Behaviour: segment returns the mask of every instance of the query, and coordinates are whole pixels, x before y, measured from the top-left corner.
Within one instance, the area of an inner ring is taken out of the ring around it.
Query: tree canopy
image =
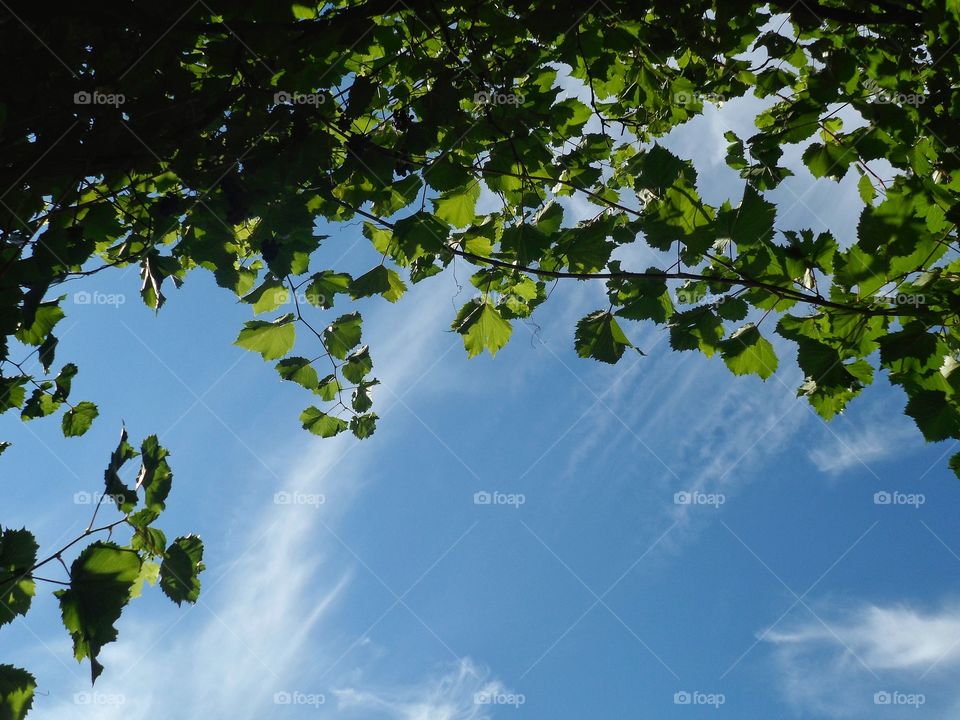
[[[478,293],[450,319],[469,356],[498,352],[510,339],[513,322],[532,316],[555,282],[603,282],[609,301],[569,329],[578,355],[611,364],[633,350],[634,322],[665,326],[673,349],[719,356],[734,375],[773,376],[779,365],[771,333],[790,341],[805,379],[798,392],[829,421],[880,374],[905,391],[905,410],[928,441],[960,440],[960,265],[956,224],[960,216],[960,55],[960,8],[955,0],[750,2],[741,0],[407,3],[379,0],[311,4],[174,2],[19,7],[3,10],[1,55],[9,69],[0,112],[0,411],[29,420],[58,414],[66,438],[82,436],[98,416],[97,404],[70,394],[79,367],[57,356],[57,324],[66,316],[64,284],[79,277],[136,265],[143,302],[157,311],[194,270],[210,271],[225,294],[250,305],[252,319],[237,329],[236,345],[259,354],[306,394],[302,428],[321,437],[375,433],[374,348],[363,345],[363,318],[350,303],[373,295],[400,303],[409,285],[466,264]],[[155,526],[172,484],[167,452],[152,435],[135,451],[124,431],[105,472],[104,495],[120,515],[41,561],[32,533],[5,527],[0,538],[0,625],[28,612],[40,566],[57,559],[68,576],[57,596],[78,660],[88,657],[96,680],[99,649],[116,638],[113,622],[146,580],[177,602],[197,600],[203,547],[194,535],[168,542]],[[726,132],[726,162],[743,180],[716,206],[702,201],[695,164],[670,152],[660,140],[710,106],[749,96],[764,101],[749,138]],[[783,165],[784,148],[797,145],[808,173],[827,185],[855,172],[862,203],[855,238],[784,225],[769,194],[798,169]],[[338,239],[318,234],[318,222],[358,221],[382,261],[360,275],[317,264],[316,250]],[[35,680],[24,670],[0,665],[0,718],[23,718],[31,705]],[[67,569],[63,554],[94,532],[127,532],[125,537],[86,544]],[[594,217],[574,223],[565,213],[565,198],[581,198],[596,208]],[[651,249],[658,263],[635,267],[630,250]],[[140,455],[134,476],[125,480],[120,467]],[[949,464],[960,475],[960,453]]]

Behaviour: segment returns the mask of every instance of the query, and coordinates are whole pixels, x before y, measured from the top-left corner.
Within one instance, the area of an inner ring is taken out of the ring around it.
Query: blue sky
[[[233,341],[250,312],[197,272],[156,317],[138,302],[136,272],[114,272],[69,285],[59,354],[81,366],[73,394],[98,402],[102,414],[85,438],[63,441],[56,422],[4,420],[3,437],[15,443],[1,459],[7,498],[2,523],[32,528],[46,550],[81,532],[91,512],[74,494],[101,490],[102,472],[123,421],[136,441],[154,432],[171,451],[175,480],[163,526],[168,536],[197,531],[206,541],[204,592],[196,607],[176,608],[155,588],[129,607],[102,658],[107,669],[91,695],[88,667],[75,663],[50,592],[39,595],[28,617],[3,630],[4,661],[31,668],[40,682],[33,718],[355,718],[419,720],[502,718],[658,717],[953,718],[960,709],[954,674],[960,665],[960,535],[954,522],[960,487],[946,469],[949,445],[926,445],[902,410],[903,396],[882,378],[829,427],[794,393],[801,379],[789,344],[777,343],[782,367],[769,381],[731,376],[720,360],[670,351],[662,329],[635,325],[628,329],[647,356],[629,355],[614,368],[576,358],[571,345],[575,320],[604,305],[601,285],[561,283],[531,325],[515,324],[513,341],[499,356],[468,360],[448,324],[471,291],[463,263],[451,272],[415,286],[398,305],[361,303],[375,364],[379,429],[372,440],[319,440],[299,429],[298,415],[311,399]],[[849,243],[861,206],[853,173],[840,185],[812,184],[793,148],[786,154],[798,175],[769,197],[781,203],[779,227],[829,229]],[[725,128],[748,129],[754,108],[744,101],[708,113],[666,141],[679,154],[697,160],[706,201],[740,197],[736,176],[722,165]],[[356,222],[332,229],[319,258],[362,273],[374,263]],[[79,291],[122,294],[122,305],[78,305],[70,300]],[[588,205],[566,202],[568,222],[587,216]],[[475,493],[496,493],[497,503],[476,504]],[[648,265],[641,250],[624,260]]]

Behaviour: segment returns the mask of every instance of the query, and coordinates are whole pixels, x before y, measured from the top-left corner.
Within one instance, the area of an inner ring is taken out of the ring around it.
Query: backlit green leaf
[[[38,546],[33,534],[24,529],[20,530],[4,529],[0,535],[0,626],[10,623],[19,615],[25,615],[29,609],[35,590],[35,583],[31,576],[32,569],[37,559]]]
[[[0,665],[0,720],[23,720],[27,715],[32,705],[36,682],[34,676],[28,672],[10,665]]]
[[[511,324],[502,318],[498,310],[487,301],[478,302],[472,301],[463,306],[453,324],[453,329],[462,335],[465,348],[469,357],[473,357],[486,350],[493,356],[506,345],[512,332]]]
[[[176,538],[169,546],[164,554],[159,571],[159,581],[161,589],[170,599],[179,605],[183,602],[195,603],[200,595],[200,581],[199,574],[206,568],[202,562],[203,552],[203,543],[199,537],[191,535]]]
[[[121,548],[111,542],[95,542],[84,549],[71,566],[69,588],[57,591],[63,623],[72,638],[76,660],[90,658],[92,681],[96,680],[104,668],[97,659],[102,647],[118,638],[114,625],[130,597],[130,592],[140,573],[141,560],[135,551]]]
[[[730,370],[736,375],[755,374],[765,380],[775,372],[778,362],[775,352],[771,343],[761,336],[758,328],[753,324],[747,324],[740,328],[727,339],[720,343],[720,350],[721,356]]]
[[[84,435],[92,424],[93,420],[99,415],[99,411],[97,407],[94,403],[87,401],[82,401],[66,412],[63,417],[62,424],[63,433],[65,437],[76,437]]]
[[[347,422],[339,418],[330,415],[322,411],[315,407],[311,406],[304,410],[300,417],[303,428],[318,436],[325,438],[332,437],[347,429]]]
[[[612,313],[605,311],[597,311],[578,321],[575,338],[575,347],[579,357],[590,358],[614,365],[621,358],[626,348],[633,346],[620,327]]]
[[[285,355],[293,348],[295,340],[294,318],[293,314],[287,314],[272,322],[260,321],[247,321],[234,344],[247,350],[260,353],[265,360],[275,360]]]

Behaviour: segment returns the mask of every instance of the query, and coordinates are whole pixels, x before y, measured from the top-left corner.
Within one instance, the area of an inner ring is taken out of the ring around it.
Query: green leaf
[[[906,324],[901,331],[890,333],[879,339],[881,366],[888,368],[901,366],[911,362],[915,365],[922,367],[926,361],[933,359],[937,352],[938,342],[937,335],[928,332],[926,327],[922,322],[915,321]]]
[[[61,402],[66,400],[69,396],[72,386],[72,382],[74,378],[78,373],[78,367],[72,363],[67,363],[60,371],[54,381],[56,388],[53,394],[55,400]]]
[[[36,682],[34,676],[25,670],[9,665],[0,665],[0,720],[24,720],[32,705]]]
[[[386,256],[394,257],[401,256],[398,261],[408,262],[408,259],[400,253],[393,239],[393,232],[388,229],[380,228],[369,222],[364,222],[362,232],[364,236],[369,240],[376,251]]]
[[[323,330],[324,343],[328,352],[337,359],[344,359],[349,352],[360,343],[362,331],[362,317],[357,311],[339,317]]]
[[[552,199],[535,215],[534,222],[538,231],[546,236],[552,235],[559,231],[563,220],[563,210],[562,206]]]
[[[417,259],[411,264],[410,273],[410,281],[415,284],[427,278],[440,273],[443,269],[442,266],[435,264],[435,256],[429,255]]]
[[[501,254],[511,259],[515,259],[520,265],[528,266],[539,262],[551,244],[551,238],[543,234],[538,227],[525,224],[507,226],[502,232],[500,247]]]
[[[351,282],[350,288],[351,298],[356,299],[380,294],[390,302],[395,302],[406,292],[406,286],[395,271],[380,265]]]
[[[732,131],[728,131],[724,133],[724,137],[728,142],[727,150],[725,160],[728,166],[735,170],[743,170],[747,168],[748,164],[745,155],[745,149],[742,140]]]
[[[105,481],[105,492],[116,504],[119,510],[124,513],[130,513],[136,506],[138,502],[138,497],[135,489],[128,488],[120,478],[119,471],[127,461],[137,456],[136,450],[129,444],[127,431],[123,427],[117,448],[113,451],[107,468],[104,473]]]
[[[110,542],[95,542],[85,548],[71,566],[69,588],[54,593],[59,600],[63,623],[72,638],[76,660],[89,658],[91,662],[91,675],[94,682],[104,668],[97,659],[102,647],[116,639],[117,631],[114,626],[130,597],[131,590],[140,574],[141,560],[135,551],[121,548]]]
[[[291,11],[294,17],[299,20],[310,20],[315,19],[317,15],[317,11],[315,7],[312,7],[298,3],[293,3],[291,7]]]
[[[26,397],[26,392],[24,386],[28,380],[24,375],[19,377],[5,378],[0,377],[0,413],[1,413],[13,408],[18,408],[22,406]]]
[[[461,189],[474,180],[468,169],[455,162],[449,153],[445,153],[434,159],[430,166],[424,170],[424,178],[431,187],[442,192]]]
[[[821,417],[828,420],[844,409],[849,401],[861,391],[872,367],[866,360],[846,363],[836,349],[820,341],[823,318],[819,315],[802,318],[787,315],[782,317],[777,327],[778,334],[797,343],[798,350],[797,355],[798,364],[805,374],[806,379],[797,394],[806,397]]]
[[[160,516],[157,511],[144,508],[127,516],[127,520],[131,526],[139,530],[144,530]]]
[[[32,533],[24,529],[18,530],[5,529],[0,536],[0,626],[10,623],[19,615],[25,615],[29,609],[35,590],[35,582],[29,577],[37,558],[38,545]]]
[[[365,415],[358,415],[353,417],[350,422],[350,429],[355,436],[359,439],[365,439],[374,434],[378,417],[375,413],[370,413]]]
[[[670,344],[673,349],[682,351],[698,349],[710,358],[717,350],[723,334],[723,323],[710,306],[700,306],[687,311],[675,313],[672,317],[670,323]]]
[[[620,327],[612,313],[607,311],[597,311],[585,317],[577,323],[575,337],[575,347],[578,355],[583,358],[591,358],[605,363],[614,364],[622,357],[626,348],[633,346]]]
[[[436,217],[455,227],[465,227],[471,224],[476,217],[476,205],[480,195],[480,184],[475,181],[462,190],[446,193],[434,201]]]
[[[347,425],[346,421],[328,414],[313,406],[309,406],[301,415],[300,418],[303,428],[318,436],[325,438],[332,437],[347,429]]]
[[[47,335],[43,342],[38,349],[38,358],[45,373],[49,373],[50,369],[54,362],[56,349],[59,341],[52,333]]]
[[[254,291],[242,298],[242,302],[252,305],[254,313],[258,315],[267,312],[272,312],[289,301],[289,291],[279,279],[270,276]]]
[[[330,270],[324,270],[313,275],[306,291],[306,298],[308,302],[318,307],[328,309],[333,307],[335,294],[348,294],[352,279],[350,275],[345,273],[337,273]]]
[[[556,130],[563,136],[571,136],[576,137],[593,114],[591,108],[576,98],[568,98],[555,103],[549,110],[551,117],[560,121]]]
[[[283,380],[292,381],[310,390],[315,390],[319,383],[318,374],[307,358],[299,357],[292,357],[279,361],[275,367]]]
[[[727,339],[720,343],[720,350],[721,356],[728,367],[735,375],[756,374],[765,380],[774,373],[778,365],[778,361],[771,343],[762,337],[757,326],[751,323],[743,326]]]
[[[145,583],[151,586],[155,586],[159,579],[160,563],[151,561],[143,561],[140,573],[131,590],[130,595],[131,599],[141,597]],[[159,555],[163,554],[162,546]],[[160,532],[155,530],[151,529],[152,532]]]
[[[167,545],[165,534],[159,528],[145,527],[138,527],[135,532],[131,540],[131,547],[136,550],[140,550],[152,557],[161,557],[165,552]]]
[[[45,417],[55,412],[61,405],[49,391],[53,384],[49,382],[43,382],[39,387],[35,389],[27,401],[21,414],[21,418],[25,421],[37,418]]]
[[[867,174],[863,174],[858,182],[858,191],[861,198],[868,205],[872,203],[878,193],[871,179]]]
[[[714,210],[702,202],[695,188],[679,183],[667,189],[662,196],[647,203],[644,209],[641,227],[649,244],[659,249],[666,250],[675,240],[680,240],[685,247],[686,254],[691,256],[690,260],[696,260],[702,252],[708,249],[717,237],[714,225]]]
[[[295,340],[294,318],[293,314],[286,314],[272,322],[260,321],[247,321],[234,344],[249,351],[260,353],[265,360],[277,360],[286,354],[293,348]]]
[[[369,77],[361,75],[356,75],[350,88],[347,105],[345,113],[348,118],[353,119],[358,118],[368,107],[376,94],[377,86]]]
[[[205,568],[202,561],[203,553],[203,543],[199,537],[192,535],[177,537],[166,550],[159,571],[159,580],[161,589],[171,600],[179,605],[183,602],[195,603],[199,597],[201,585],[199,575]]]
[[[373,206],[373,211],[379,215],[385,217],[397,212],[408,206],[416,199],[423,187],[420,177],[416,175],[409,175],[401,180],[391,183],[384,188],[384,192],[378,197]]]
[[[82,401],[66,412],[63,417],[62,422],[62,430],[65,437],[76,437],[84,435],[92,424],[93,420],[99,415],[99,411],[97,407],[94,403],[87,401]]]
[[[372,399],[371,388],[379,383],[377,380],[360,382],[354,391],[352,397],[351,405],[354,410],[361,413],[365,412],[372,407]]]
[[[582,222],[575,227],[563,232],[563,237],[558,244],[559,253],[563,256],[570,270],[579,273],[593,273],[602,270],[609,260],[615,245],[606,239],[610,231],[611,225],[610,216],[604,215],[592,221]]]
[[[774,236],[774,225],[776,221],[776,207],[771,203],[765,200],[750,184],[744,188],[743,196],[739,207],[732,209],[724,209],[721,213],[720,220],[728,236],[742,249],[761,243],[769,242]]]
[[[512,332],[512,326],[508,321],[504,320],[497,309],[488,300],[467,302],[461,309],[453,324],[453,329],[462,335],[465,348],[469,357],[474,357],[486,349],[493,357],[508,342]]]
[[[317,388],[313,391],[326,401],[333,401],[337,396],[341,388],[340,384],[336,376],[331,374],[319,381]]]
[[[938,390],[921,390],[910,397],[906,407],[905,412],[914,419],[927,441],[932,442],[960,437],[960,414],[955,406],[951,404],[946,394]]]
[[[631,161],[631,169],[635,174],[635,188],[650,190],[659,195],[672,186],[679,180],[688,185],[696,185],[696,173],[689,161],[683,161],[657,143],[649,150],[638,153]]]
[[[856,152],[852,149],[833,142],[829,142],[825,144],[815,143],[811,144],[803,154],[803,161],[815,178],[827,177],[838,182],[842,180],[848,169],[851,162],[856,160]]]
[[[158,436],[152,435],[144,440],[141,446],[141,457],[142,463],[136,486],[145,490],[145,503],[146,509],[159,513],[165,509],[165,502],[172,485],[172,472],[166,459],[169,455],[168,451],[159,445]]]
[[[665,280],[655,279],[648,280],[627,280],[609,283],[611,303],[623,305],[615,314],[620,317],[633,320],[652,320],[657,323],[664,323],[674,312],[673,304]],[[648,268],[647,273],[659,272],[656,268]]]
[[[449,234],[449,228],[435,217],[429,213],[421,211],[395,222],[393,229],[393,241],[408,262],[428,254],[436,254],[444,248],[446,240]],[[476,193],[480,193],[477,185]]]
[[[363,377],[367,375],[372,369],[373,365],[368,346],[362,346],[347,356],[344,363],[341,367],[341,371],[344,377],[349,381],[356,384],[362,381]]]
[[[722,296],[718,302],[716,311],[719,317],[736,322],[743,320],[749,314],[749,307],[745,300],[738,297],[726,296]]]
[[[27,327],[22,327],[14,334],[20,342],[39,347],[47,338],[54,326],[65,316],[57,301],[41,303],[37,308],[32,324]]]

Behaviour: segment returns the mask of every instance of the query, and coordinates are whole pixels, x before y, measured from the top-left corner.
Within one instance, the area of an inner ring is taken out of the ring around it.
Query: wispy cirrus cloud
[[[499,681],[491,678],[488,670],[479,666],[469,658],[463,658],[451,668],[412,687],[361,689],[354,687],[344,687],[333,690],[338,710],[350,717],[356,716],[388,718],[398,720],[485,720],[491,717],[498,698],[514,698]]]
[[[839,428],[809,451],[808,456],[820,472],[838,474],[852,469],[869,468],[874,463],[880,462],[903,454],[904,450],[919,444],[919,434],[915,427],[902,418],[874,418],[867,424],[847,429]]]
[[[891,717],[916,717],[916,710],[922,708],[924,717],[952,717],[949,710],[960,705],[960,694],[951,680],[960,662],[960,603],[954,602],[933,610],[918,609],[907,604],[882,605],[865,604],[843,611],[829,609],[783,630],[768,632],[761,639],[773,647],[779,683],[785,697],[796,709],[829,717],[875,717],[878,710]]]
[[[248,503],[248,512],[230,534],[229,552],[217,558],[208,557],[201,602],[158,619],[145,620],[141,605],[132,607],[123,619],[119,641],[104,648],[106,672],[91,690],[87,674],[74,669],[67,644],[57,635],[55,653],[39,655],[40,689],[31,719],[86,718],[136,720],[158,717],[201,718],[321,717],[341,716],[338,705],[366,706],[383,692],[375,672],[361,672],[365,680],[333,693],[339,677],[330,670],[362,640],[360,618],[344,626],[341,612],[355,590],[353,582],[363,563],[338,534],[341,522],[358,504],[365,488],[362,479],[376,455],[352,451],[358,441],[346,435],[320,442],[305,435],[264,457],[260,463],[273,483],[258,482],[254,488],[231,488],[231,492],[258,494],[262,499]],[[389,316],[389,308],[368,313],[364,336],[390,362],[378,373],[385,387],[396,389],[380,398],[386,416],[398,395],[416,383],[451,343],[445,333],[412,333]],[[473,693],[500,686],[465,657],[452,676],[426,678],[385,698],[383,708],[405,707],[406,717],[425,720],[485,718],[484,705],[473,706]],[[406,311],[429,327],[441,327],[451,288],[439,285],[413,296]],[[275,491],[289,494],[287,501],[276,501]]]

